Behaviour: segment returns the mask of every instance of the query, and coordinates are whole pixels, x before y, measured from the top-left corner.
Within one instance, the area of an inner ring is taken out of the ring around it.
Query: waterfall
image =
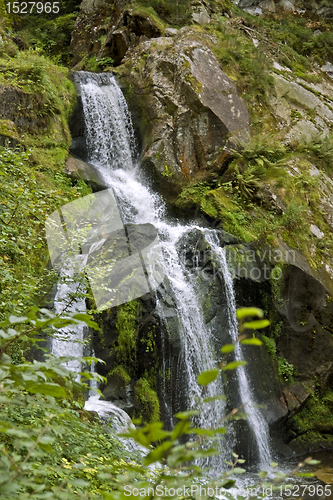
[[[179,322],[179,331],[181,343],[181,358],[179,362],[186,409],[194,409],[202,398],[223,395],[224,390],[221,376],[205,389],[197,383],[197,375],[201,372],[216,367],[219,361],[219,357],[216,351],[216,339],[211,329],[205,322],[199,295],[196,275],[186,267],[180,256],[179,244],[181,240],[193,231],[198,231],[206,236],[219,259],[223,273],[228,301],[229,322],[231,326],[231,336],[235,341],[237,337],[237,322],[235,314],[235,303],[231,279],[223,260],[223,253],[215,241],[214,231],[205,230],[193,224],[182,225],[176,221],[168,221],[164,205],[158,194],[152,192],[141,178],[138,164],[133,130],[125,99],[113,76],[109,74],[96,74],[85,72],[77,72],[74,78],[81,94],[86,128],[86,138],[89,160],[98,170],[105,183],[114,193],[123,224],[133,223],[138,224],[151,223],[159,233],[163,256],[162,263],[170,291],[174,299],[175,309]],[[249,420],[257,438],[259,450],[264,463],[269,456],[268,440],[266,433],[267,427],[260,413],[255,407],[244,369],[239,367],[239,387]],[[200,416],[195,418],[195,425],[213,429],[223,426],[222,420],[226,413],[225,402],[221,399],[216,399],[200,407]],[[217,473],[225,468],[224,462],[230,455],[232,444],[230,439],[219,444],[219,455],[201,463],[208,466]],[[97,411],[102,415],[108,404],[115,406],[92,396],[85,407]],[[163,295],[156,288],[156,308],[162,322],[166,320],[163,307]],[[172,424],[172,412],[164,400],[165,414]],[[236,347],[237,360],[242,358],[241,349]],[[259,444],[266,439],[266,445]],[[162,351],[165,344],[162,338]],[[165,359],[162,364],[166,370]]]
[[[236,371],[241,401],[248,420],[249,425],[253,432],[258,447],[261,470],[265,469],[272,461],[269,444],[269,434],[268,425],[260,411],[256,406],[251,391],[245,366],[240,366]],[[238,325],[236,315],[236,304],[232,278],[228,268],[225,251],[220,245],[215,233],[206,231],[205,236],[206,240],[217,259],[219,267],[224,279],[226,295],[227,296],[228,314],[230,329],[230,334],[232,341],[236,343],[235,348],[235,361],[244,361],[241,346],[237,341],[238,337]]]
[[[195,227],[167,223],[164,215],[165,209],[160,197],[143,184],[139,177],[139,170],[135,160],[134,137],[125,100],[113,76],[105,74],[101,75],[80,72],[75,75],[76,81],[80,87],[87,132],[87,142],[90,153],[89,161],[97,167],[107,186],[112,188],[118,201],[118,206],[124,223],[150,223],[159,231],[164,259],[164,273],[167,277],[174,296],[181,330],[182,348],[182,365],[185,370],[184,379],[187,409],[194,409],[198,401],[203,395],[203,388],[197,383],[197,375],[202,371],[215,367],[218,361],[214,347],[214,337],[205,324],[202,310],[197,296],[195,280],[182,264],[177,248],[180,238]],[[205,405],[195,422],[198,426],[213,428],[222,427],[221,420],[225,413],[224,409],[225,403],[221,399]],[[223,387],[220,379],[208,386],[204,397],[223,395]],[[210,459],[209,465],[218,471],[223,467],[223,460],[227,455],[221,447],[220,456]],[[156,294],[157,308],[163,320],[163,314],[160,296]]]

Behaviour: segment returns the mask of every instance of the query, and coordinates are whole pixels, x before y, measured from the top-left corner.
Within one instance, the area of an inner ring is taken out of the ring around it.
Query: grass
[[[42,131],[35,130],[38,135],[34,137],[22,134],[21,139],[26,140],[26,145],[30,146],[35,142],[44,141],[47,134],[51,138],[57,138],[59,142],[64,141],[68,147],[71,140],[67,122],[67,118],[73,110],[75,103],[75,91],[72,83],[67,77],[69,72],[66,68],[54,65],[49,59],[33,51],[19,53],[14,58],[0,57],[0,84],[16,88],[22,92],[22,100],[26,99],[25,95],[30,96],[34,105],[29,107],[21,108],[19,102],[13,102],[14,113],[34,122],[39,119],[49,128],[45,134],[44,126]]]

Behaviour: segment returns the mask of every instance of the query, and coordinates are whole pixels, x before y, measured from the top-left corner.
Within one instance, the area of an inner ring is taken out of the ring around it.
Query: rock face
[[[297,422],[297,418],[311,401],[317,384],[322,396],[332,390],[333,370],[333,343],[331,327],[333,321],[332,288],[331,279],[328,272],[312,270],[303,255],[299,252],[292,250],[280,240],[279,246],[274,248],[260,246],[259,243],[230,245],[227,254],[229,265],[234,271],[234,283],[238,307],[246,306],[250,303],[274,312],[273,337],[276,351],[269,364],[273,365],[277,373],[285,359],[291,365],[297,379],[284,383],[281,378],[279,383],[274,377],[269,380],[270,372],[264,359],[253,359],[259,354],[247,352],[254,391],[259,401],[265,393],[267,406],[266,415],[271,425],[271,433],[275,450],[286,457],[291,450],[299,454],[321,449],[332,449],[333,444],[331,439],[320,438],[304,438],[305,431]],[[313,433],[332,433],[332,426],[325,423],[326,427],[314,418],[311,429]],[[261,365],[265,374],[263,382],[255,367]],[[287,443],[288,447],[281,446],[281,437]]]
[[[0,85],[0,120],[11,120],[19,130],[26,130],[29,132],[37,132],[39,128],[46,128],[47,126],[49,117],[45,116],[39,116],[37,110],[42,111],[43,103],[39,101],[36,95],[26,93],[17,88],[4,85]]]
[[[80,7],[80,13],[75,23],[71,41],[71,51],[73,58],[72,62],[74,67],[84,56],[91,55],[96,55],[102,47],[102,41],[109,30],[118,20],[126,4],[126,0],[83,0]]]
[[[288,142],[298,141],[301,139],[308,141],[319,135],[328,135],[330,128],[333,124],[333,113],[329,104],[330,100],[333,96],[333,88],[327,81],[317,85],[307,83],[297,77],[296,81],[283,70],[274,76],[276,93],[271,102],[279,128],[286,130],[285,141]]]
[[[124,64],[116,69],[120,78],[131,109],[141,126],[142,153],[143,163],[155,176],[162,191],[169,187],[177,188],[183,181],[187,181],[199,172],[220,168],[225,155],[222,150],[236,144],[237,139],[246,139],[249,125],[249,115],[243,102],[238,96],[235,85],[223,72],[208,46],[212,39],[201,40],[194,30],[184,27],[175,38],[163,37],[143,42],[135,49],[127,54]]]
[[[301,13],[304,12],[314,13],[320,17],[329,19],[333,17],[333,7],[328,6],[326,2],[306,2],[299,0],[231,0],[237,5],[252,14],[257,15],[268,13],[275,13],[276,11],[295,12]]]
[[[103,179],[102,179],[100,174],[94,165],[85,162],[77,158],[69,157],[67,161],[64,170],[64,174],[68,175],[74,179],[82,179],[85,181],[92,187],[93,191],[99,191],[107,188]]]
[[[139,9],[124,9],[127,1],[121,0],[99,0],[96,2],[89,0],[84,0],[81,5],[81,12],[77,19],[75,24],[71,42],[71,50],[73,58],[72,63],[73,66],[77,65],[85,56],[96,56],[100,59],[105,57],[112,58],[113,64],[119,65],[130,45],[137,45],[141,40],[160,36],[164,30],[162,23],[158,21],[155,16]]]

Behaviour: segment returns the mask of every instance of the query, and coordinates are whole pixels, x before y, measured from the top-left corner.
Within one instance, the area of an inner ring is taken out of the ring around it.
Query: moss
[[[146,378],[140,378],[136,383],[134,389],[134,393],[135,397],[141,406],[142,408],[142,416],[144,420],[151,422],[156,422],[160,420],[160,407],[158,397],[156,391],[151,388],[151,386]]]
[[[297,429],[299,434],[306,434],[307,439],[311,438],[311,432],[315,432],[322,440],[322,434],[333,434],[333,390],[328,390],[321,399],[318,394],[317,394],[309,398],[309,399],[302,410],[294,416],[293,421]]]
[[[275,340],[264,335],[263,334],[262,339],[263,343],[266,349],[273,359],[276,359],[276,345]]]
[[[174,173],[170,167],[165,163],[164,168],[162,172],[162,176],[165,177],[170,178],[174,177]]]
[[[18,139],[18,135],[16,127],[14,123],[10,120],[6,120],[2,119],[1,121],[0,119],[0,135],[1,135],[14,139]]]
[[[167,24],[178,26],[183,26],[190,23],[190,4],[189,0],[183,0],[180,2],[174,2],[174,0],[138,0],[137,3],[141,5],[137,7],[138,11],[143,13],[145,17],[153,15],[157,22],[161,23],[163,27]]]
[[[117,345],[115,349],[117,358],[120,362],[125,362],[126,365],[135,363],[136,357],[136,345],[138,329],[138,318],[141,311],[141,302],[139,298],[118,306],[117,310],[116,327],[118,335]]]
[[[278,374],[287,382],[291,383],[294,381],[294,377],[297,376],[297,371],[293,368],[295,367],[284,358],[283,357],[279,357],[277,358],[278,364]]]
[[[150,20],[149,21],[153,27],[160,31],[162,36],[164,35],[165,29],[165,25],[162,21],[158,16],[154,8],[150,7],[145,7],[139,6],[141,7],[135,7],[132,14],[141,17],[146,20]]]
[[[129,385],[130,381],[131,381],[131,377],[126,370],[126,369],[123,365],[119,365],[110,371],[108,375],[117,377],[124,385],[125,386]]]

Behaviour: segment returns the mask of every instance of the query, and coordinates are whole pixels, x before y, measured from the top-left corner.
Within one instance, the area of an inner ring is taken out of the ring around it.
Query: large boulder
[[[295,79],[286,69],[275,64],[276,72],[274,76],[276,95],[271,97],[271,106],[279,128],[285,130],[285,141],[290,143],[301,140],[309,141],[315,137],[328,135],[333,123],[333,114],[327,98],[331,99],[333,95],[333,88],[330,83],[325,81],[320,84],[310,84],[299,78]]]
[[[249,123],[249,117],[245,104],[238,95],[234,82],[226,76],[209,47],[213,40],[209,37],[200,36],[200,32],[190,28],[182,28],[175,37],[161,37],[143,42],[136,48],[128,52],[124,64],[116,69],[136,123],[140,124],[143,163],[153,175],[158,184],[158,188],[165,193],[169,188],[176,189],[185,181],[189,180],[199,172],[205,172],[220,168],[225,157],[223,147],[235,147],[238,140],[247,138]]]
[[[108,187],[105,182],[97,168],[93,165],[85,162],[77,158],[70,156],[67,161],[63,171],[66,175],[70,176],[73,180],[83,180],[92,187],[94,192],[102,190]]]

